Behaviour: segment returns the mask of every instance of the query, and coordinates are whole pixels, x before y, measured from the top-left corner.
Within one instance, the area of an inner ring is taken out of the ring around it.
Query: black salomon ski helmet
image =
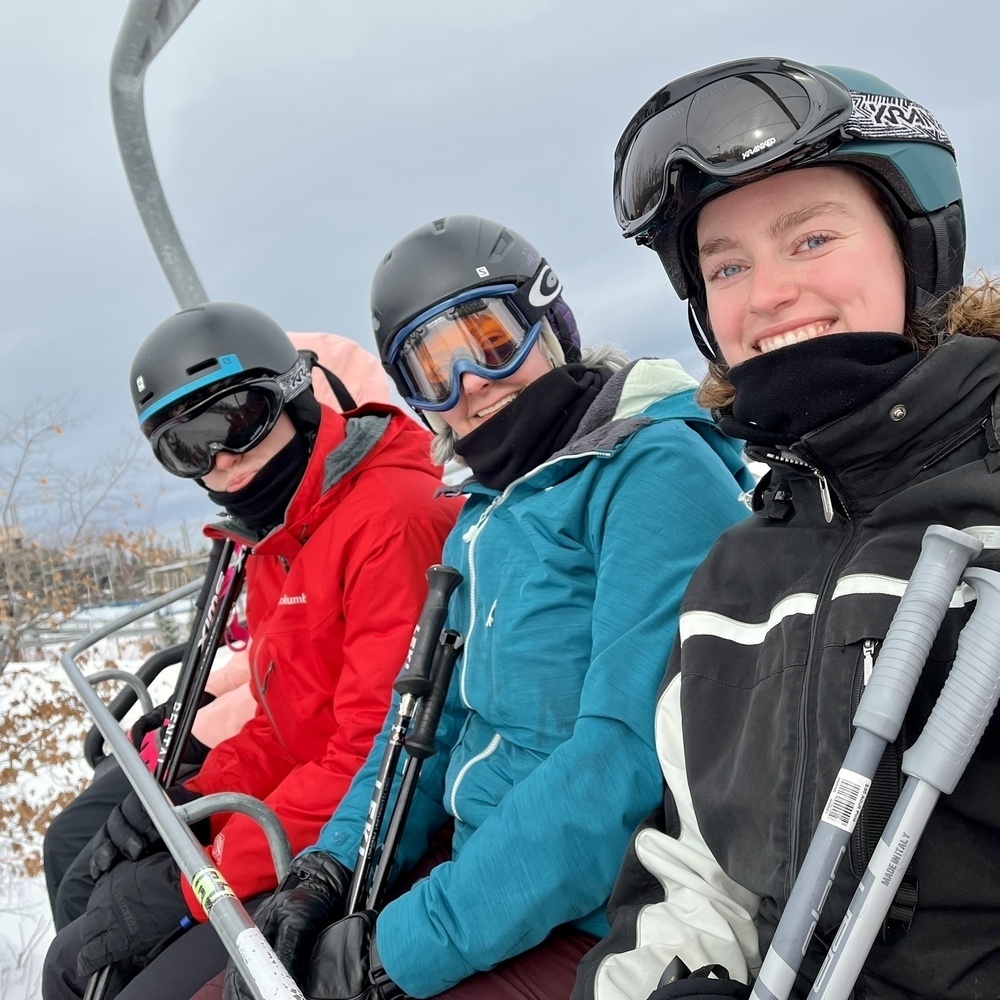
[[[857,170],[872,182],[892,215],[906,266],[908,308],[937,319],[943,296],[963,282],[966,234],[961,187],[954,151],[945,131],[931,114],[880,78],[858,70],[833,66],[811,67],[791,60],[764,58],[724,63],[666,85],[638,111],[623,134],[615,153],[615,204],[624,233],[655,249],[679,297],[689,301],[694,337],[701,351],[712,360],[719,359],[708,321],[704,287],[697,263],[696,228],[698,213],[707,202],[739,186],[783,170],[818,165],[845,165]],[[663,189],[652,222],[639,218],[642,208],[654,208],[637,197],[628,205],[629,195],[638,193],[644,175],[648,191]],[[655,181],[633,168],[632,176],[641,182],[628,192],[629,159],[638,156],[660,172]],[[724,104],[728,100],[766,111],[758,119],[739,122]],[[661,150],[658,161],[651,153],[652,145],[669,134],[671,150]],[[687,141],[676,142],[678,122],[687,130]]]
[[[455,215],[435,220],[407,234],[392,247],[376,268],[371,287],[371,308],[373,328],[381,362],[404,398],[410,391],[397,366],[388,362],[388,353],[397,334],[413,319],[468,289],[509,283],[520,289],[532,281],[550,282],[555,291],[556,278],[536,248],[518,233],[489,219],[468,215]],[[544,313],[557,341],[553,344],[546,333],[541,334],[551,350],[567,361],[580,360],[580,342],[575,320],[561,294],[545,303]]]
[[[282,328],[262,312],[245,305],[226,302],[213,302],[178,312],[158,325],[141,344],[132,362],[130,380],[132,399],[142,428],[148,433],[188,398],[216,386],[235,385],[263,376],[273,376],[280,385],[287,404],[311,385],[310,364],[295,348]]]

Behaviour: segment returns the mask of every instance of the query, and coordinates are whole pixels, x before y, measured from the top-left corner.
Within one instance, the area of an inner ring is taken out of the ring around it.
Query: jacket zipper
[[[495,733],[485,748],[471,758],[462,766],[453,783],[450,798],[451,812],[455,819],[462,820],[457,808],[457,795],[459,787],[469,769],[475,764],[485,759],[495,751],[501,742],[501,736]]]
[[[476,623],[476,603],[477,577],[474,557],[476,543],[491,513],[506,500],[514,488],[548,467],[569,459],[577,459],[591,457],[610,457],[611,451],[592,451],[566,455],[545,462],[512,482],[499,494],[493,498],[475,523],[461,537],[469,545],[467,561],[469,576],[469,591],[470,611],[468,633],[465,639],[464,653],[461,658],[459,678],[461,699],[466,708],[472,708],[467,696],[466,684],[467,666],[471,659],[470,653],[471,641]]]
[[[477,582],[474,556],[476,543],[491,513],[506,500],[514,488],[546,468],[566,460],[593,457],[609,457],[613,452],[602,450],[570,454],[546,461],[525,475],[513,481],[500,494],[493,498],[475,523],[462,536],[469,546],[467,560],[469,575],[470,614],[468,632],[465,642],[465,650],[461,659],[459,680],[461,702],[471,711],[472,707],[468,700],[466,688],[467,666],[471,659],[470,646],[476,622],[476,596]],[[485,749],[468,760],[459,771],[452,786],[449,798],[452,814],[461,821],[457,806],[457,796],[460,784],[471,767],[492,754],[502,741],[500,735],[496,732]]]
[[[258,680],[252,669],[262,709],[265,713],[275,738],[285,751],[289,752],[286,743],[282,737],[269,707],[266,695],[266,691],[269,684],[270,676],[274,673],[276,666],[275,661],[271,660],[263,674]]]
[[[823,512],[826,523],[831,523],[834,516],[833,494],[831,490],[826,476],[819,469],[785,449],[781,449],[777,452],[765,451],[764,456],[769,460],[794,466],[808,471],[817,479],[818,483]],[[846,506],[842,505],[846,515]]]
[[[791,812],[793,824],[790,835],[788,879],[794,880],[800,868],[802,814],[806,769],[810,755],[809,741],[808,708],[819,625],[829,589],[831,580],[836,578],[845,556],[852,546],[854,535],[854,522],[847,516],[846,520],[847,536],[842,542],[836,556],[828,568],[817,596],[817,602],[812,623],[800,698],[798,720],[798,750],[793,778]]]

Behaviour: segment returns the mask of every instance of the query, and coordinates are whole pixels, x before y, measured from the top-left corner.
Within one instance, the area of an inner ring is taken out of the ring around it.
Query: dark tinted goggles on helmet
[[[955,152],[944,128],[924,107],[904,97],[852,92],[831,75],[809,66],[782,59],[756,59],[724,64],[681,79],[662,89],[639,110],[623,133],[615,152],[614,201],[619,224],[628,238],[643,232],[656,218],[670,216],[670,200],[684,201],[684,192],[677,193],[682,164],[689,163],[702,173],[722,179],[741,177],[775,165],[786,167],[818,158],[843,143],[858,139],[933,143]]]
[[[850,91],[834,77],[804,65],[781,59],[756,59],[719,66],[682,78],[662,89],[636,113],[620,139],[615,152],[614,197],[617,219],[626,236],[635,236],[660,214],[674,190],[673,166],[684,161],[713,176],[729,178],[756,171],[779,160],[792,162],[820,154],[831,142],[841,140],[841,129],[851,117],[853,105]]]
[[[419,315],[399,331],[388,350],[386,360],[397,368],[410,390],[405,402],[418,410],[445,411],[455,406],[460,394],[462,373],[471,372],[494,381],[508,377],[518,369],[537,340],[541,329],[541,319],[530,324],[511,297],[518,289],[513,285],[497,285],[467,290]]]
[[[274,379],[259,379],[239,386],[223,389],[166,421],[147,434],[155,456],[168,472],[183,478],[198,478],[210,473],[216,454],[221,451],[242,454],[257,446],[275,426],[285,401],[281,386]]]

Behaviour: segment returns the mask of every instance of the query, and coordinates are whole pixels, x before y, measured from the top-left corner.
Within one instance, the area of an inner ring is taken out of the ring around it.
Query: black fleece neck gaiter
[[[245,487],[234,492],[218,492],[206,490],[212,501],[220,505],[232,516],[237,518],[256,532],[266,532],[281,523],[286,509],[301,481],[308,463],[310,452],[309,444],[299,432],[273,457],[268,461]]]
[[[612,373],[606,368],[589,368],[578,362],[553,369],[530,384],[511,402],[485,423],[456,442],[455,450],[467,463],[478,481],[491,488],[500,490],[541,463],[568,443],[590,405]]]
[[[856,332],[822,337],[785,347],[741,363],[730,370],[727,376],[737,392],[730,413],[720,416],[720,426],[728,434],[762,444],[790,444],[809,432],[870,402],[897,382],[919,361],[919,355],[907,338],[899,334]]]

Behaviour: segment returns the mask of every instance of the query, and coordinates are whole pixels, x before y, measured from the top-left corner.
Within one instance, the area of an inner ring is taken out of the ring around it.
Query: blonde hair
[[[1000,339],[1000,277],[978,272],[976,283],[959,287],[950,293],[943,320],[939,327],[918,312],[907,318],[903,333],[914,345],[920,356],[926,356],[939,342],[939,328],[944,337],[959,333],[970,336],[990,336]],[[708,370],[696,393],[696,402],[708,409],[724,411],[731,407],[736,392],[728,377],[728,364],[713,361],[709,363]]]
[[[432,428],[435,432],[431,446],[431,458],[437,464],[443,466],[454,458],[458,463],[463,464],[462,459],[456,456],[455,449],[456,433],[442,421],[438,414],[426,414],[437,418],[432,423]],[[628,356],[618,347],[609,343],[589,348],[583,348],[581,362],[588,367],[604,367],[616,372],[630,362]],[[538,342],[553,368],[561,366],[564,362],[554,358],[546,340],[541,337]]]

